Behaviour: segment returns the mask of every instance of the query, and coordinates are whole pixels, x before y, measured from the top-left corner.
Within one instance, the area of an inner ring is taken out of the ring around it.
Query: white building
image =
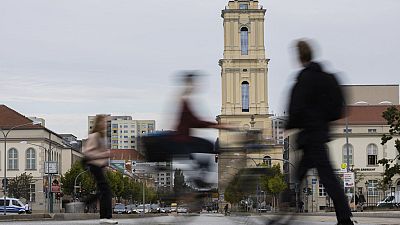
[[[356,193],[363,193],[367,199],[368,205],[372,206],[382,199],[386,191],[400,191],[400,176],[395,176],[393,180],[393,184],[390,190],[381,190],[378,184],[382,177],[384,170],[383,166],[378,164],[379,160],[384,158],[393,160],[398,153],[394,145],[394,140],[390,141],[386,145],[381,145],[381,138],[383,134],[388,133],[389,127],[381,114],[387,109],[388,105],[381,105],[373,106],[363,105],[361,106],[348,106],[348,134],[350,169],[356,173],[355,186]],[[328,143],[330,157],[333,168],[339,175],[343,170],[340,166],[347,162],[346,128],[345,119],[342,119],[335,122],[331,129],[332,137],[332,141]],[[308,211],[315,211],[324,210],[329,204],[329,199],[322,184],[319,183],[319,178],[316,170],[310,170],[305,181],[304,180],[301,190],[306,187],[310,188],[314,190],[312,195],[307,197],[303,193],[301,199],[308,207]],[[291,138],[290,155],[290,161],[294,164],[300,160],[301,156],[301,151],[292,151],[295,147],[294,138]],[[295,170],[291,166],[290,170],[291,178],[291,182],[294,182],[294,178]]]
[[[285,133],[285,125],[288,118],[287,116],[274,116],[271,118],[272,122],[272,136],[275,141],[276,144],[282,144],[284,143]]]
[[[57,173],[51,176],[59,180],[60,176],[70,169],[72,164],[83,157],[81,153],[64,144],[61,136],[54,132],[40,125],[33,125],[33,121],[4,105],[0,105],[0,129],[5,133],[12,129],[9,133],[6,140],[7,141],[6,150],[4,148],[4,135],[0,134],[1,147],[0,160],[0,175],[4,180],[4,176],[8,179],[18,176],[24,173],[33,175],[33,181],[30,185],[30,196],[27,200],[31,204],[33,211],[44,211],[48,209],[48,200],[45,193],[49,191],[46,183],[47,175],[45,172],[45,161],[53,161],[56,165]],[[53,212],[60,212],[60,201],[55,199],[53,194]],[[3,156],[6,156],[6,160],[4,160]],[[2,190],[0,195],[4,194]]]
[[[114,116],[108,115],[107,136],[108,147],[114,149],[134,149],[141,150],[138,148],[139,144],[139,137],[155,131],[155,120],[133,120],[131,116]],[[88,116],[88,131],[90,132],[94,123],[95,116]]]

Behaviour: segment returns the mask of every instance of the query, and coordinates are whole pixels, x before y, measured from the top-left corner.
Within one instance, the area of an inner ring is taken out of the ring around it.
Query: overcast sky
[[[219,60],[223,53],[223,30],[221,12],[228,0],[149,0],[143,1],[121,0],[0,0],[0,102],[27,116],[37,116],[46,118],[47,127],[59,133],[72,133],[83,139],[87,133],[87,116],[99,113],[130,115],[135,119],[156,119],[158,129],[168,128],[168,114],[174,106],[170,103],[177,86],[175,77],[179,70],[200,70],[204,73],[201,111],[204,118],[213,119],[219,114],[221,105]],[[298,68],[290,53],[293,40],[303,37],[313,38],[318,44],[319,58],[326,63],[331,71],[338,72],[345,84],[399,84],[398,72],[400,45],[400,1],[396,0],[340,0],[332,1],[310,0],[264,0],[259,3],[267,9],[265,24],[267,56],[271,59],[269,67],[269,94],[270,112],[280,113],[284,112],[287,90]]]

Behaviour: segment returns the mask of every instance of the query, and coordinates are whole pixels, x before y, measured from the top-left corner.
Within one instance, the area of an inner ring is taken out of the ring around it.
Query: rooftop
[[[13,127],[25,124],[27,124],[17,128],[21,129],[41,129],[45,128],[38,124],[34,125],[28,123],[32,123],[33,121],[5,105],[0,105],[0,128],[4,130],[9,129]]]
[[[355,125],[387,125],[387,124],[386,120],[382,117],[383,112],[386,111],[387,108],[391,106],[391,105],[352,105],[353,106],[348,106],[346,107],[348,111],[348,124]],[[345,118],[343,118],[335,122],[335,124],[345,124]],[[396,105],[397,108],[400,109],[400,105]]]

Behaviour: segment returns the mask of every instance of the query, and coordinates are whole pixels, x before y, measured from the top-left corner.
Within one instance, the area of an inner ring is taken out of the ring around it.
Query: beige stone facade
[[[400,177],[396,175],[392,180],[392,185],[390,189],[385,190],[381,190],[378,185],[379,181],[382,180],[383,166],[377,163],[381,158],[394,159],[398,153],[394,145],[394,140],[389,141],[386,145],[381,145],[381,138],[383,134],[388,133],[389,127],[381,116],[388,106],[380,105],[377,106],[360,105],[356,106],[349,106],[347,111],[349,112],[348,123],[348,141],[350,148],[350,167],[356,174],[356,178],[355,189],[357,193],[362,192],[366,198],[369,206],[373,206],[391,191],[400,191]],[[341,119],[333,124],[331,131],[332,135],[332,141],[328,143],[329,152],[332,166],[339,175],[346,171],[340,168],[342,164],[347,162],[346,133],[345,119]],[[320,184],[318,174],[316,170],[310,170],[307,175],[307,179],[303,181],[301,190],[306,187],[314,189],[313,194],[307,197],[302,193],[301,198],[309,212],[324,211],[329,205],[329,199],[322,184]],[[292,143],[290,150],[290,161],[294,164],[300,160],[301,156],[301,151],[294,151],[295,143]],[[294,176],[295,172],[293,168],[290,168],[291,179],[294,183]],[[313,179],[316,180],[315,184],[311,183]],[[290,139],[295,141],[295,136]],[[395,161],[399,164],[399,159]]]
[[[396,105],[400,104],[399,101],[399,85],[397,84],[395,85],[342,85],[343,89],[345,92],[347,97],[346,101],[348,105],[372,105],[387,104],[385,105],[391,104]]]
[[[282,159],[283,155],[283,151],[282,146],[275,145],[275,143],[272,139],[272,128],[268,103],[268,65],[269,59],[266,58],[264,42],[264,19],[266,11],[260,6],[258,1],[251,1],[235,0],[229,2],[227,7],[223,10],[221,15],[223,19],[224,31],[224,57],[218,62],[221,67],[222,95],[222,101],[221,114],[217,118],[219,123],[226,124],[242,129],[244,132],[238,132],[220,131],[219,136],[219,144],[222,152],[219,157],[218,187],[220,195],[222,195],[228,183],[236,172],[241,168],[250,167],[254,167],[263,162],[264,157],[269,157],[274,159]],[[243,145],[246,131],[258,133],[258,140],[265,148],[256,150],[248,149]],[[272,162],[272,164],[278,163],[283,164],[278,160]]]

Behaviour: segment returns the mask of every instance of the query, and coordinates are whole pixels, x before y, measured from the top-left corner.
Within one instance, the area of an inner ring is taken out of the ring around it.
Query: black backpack
[[[344,113],[345,101],[343,91],[339,83],[334,74],[326,73],[328,72],[323,72],[327,78],[326,81],[325,87],[324,96],[322,96],[323,101],[322,101],[321,105],[325,115],[325,119],[328,121],[334,121],[339,119],[343,117]]]

